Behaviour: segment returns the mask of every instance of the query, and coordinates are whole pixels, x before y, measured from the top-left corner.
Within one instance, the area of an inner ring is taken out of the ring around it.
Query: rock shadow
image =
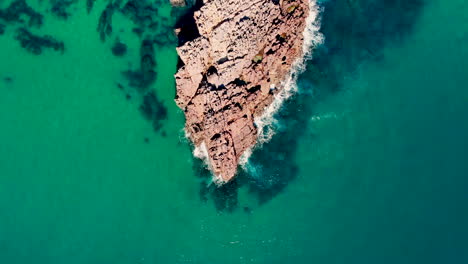
[[[181,46],[188,42],[200,37],[200,34],[197,27],[196,22],[194,18],[194,12],[198,11],[203,5],[203,0],[194,0],[194,3],[180,16],[175,26],[175,28],[180,30],[178,36],[178,46]]]
[[[194,166],[197,174],[203,180],[200,185],[200,198],[204,201],[213,200],[217,210],[221,212],[232,212],[240,207],[244,208],[244,212],[249,213],[254,211],[256,206],[261,206],[275,197],[285,189],[291,181],[297,178],[299,169],[296,163],[296,152],[302,137],[307,130],[308,121],[314,113],[314,105],[341,90],[345,78],[352,76],[359,65],[366,61],[383,59],[383,48],[387,45],[397,45],[403,41],[413,32],[414,26],[425,5],[426,0],[387,0],[383,1],[363,0],[353,1],[327,1],[322,3],[323,11],[321,15],[321,31],[326,40],[323,44],[314,51],[313,59],[307,63],[307,69],[299,78],[298,83],[300,90],[298,94],[286,102],[276,117],[277,121],[276,132],[272,140],[256,150],[250,158],[248,171],[241,170],[233,182],[217,188],[213,185],[206,184],[211,176],[200,161],[195,162]],[[248,192],[258,203],[254,204],[239,204],[238,199],[239,188],[247,188]]]

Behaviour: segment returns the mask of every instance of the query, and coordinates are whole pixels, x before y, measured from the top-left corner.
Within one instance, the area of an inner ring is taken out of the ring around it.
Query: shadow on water
[[[269,201],[284,190],[297,176],[299,169],[295,161],[296,152],[299,142],[305,131],[308,121],[314,112],[314,105],[341,89],[345,77],[352,76],[359,65],[366,61],[383,59],[383,46],[388,45],[397,45],[413,32],[413,28],[423,9],[425,0],[349,0],[333,1],[322,1],[323,10],[321,31],[325,37],[325,43],[314,51],[314,58],[308,62],[306,72],[302,74],[298,82],[300,89],[298,95],[286,102],[281,110],[276,116],[278,122],[276,134],[271,141],[255,151],[249,161],[251,169],[246,172],[242,170],[234,181],[218,188],[207,184],[210,174],[203,166],[202,161],[197,161],[194,166],[198,176],[206,180],[200,184],[200,196],[203,201],[213,200],[217,210],[223,212],[231,212],[242,206],[245,212],[250,212],[255,205],[240,205],[238,201],[238,192],[240,188],[247,188],[249,194],[261,205]]]

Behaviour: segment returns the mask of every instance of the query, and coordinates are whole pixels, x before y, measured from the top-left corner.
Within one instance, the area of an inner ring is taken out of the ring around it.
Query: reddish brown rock
[[[171,5],[175,7],[182,7],[186,5],[186,1],[184,0],[170,0]]]
[[[187,134],[196,146],[205,145],[207,152],[209,165],[218,183],[228,182],[235,176],[240,158],[249,149],[256,144],[258,132],[253,119],[262,114],[264,110],[274,99],[274,95],[282,89],[281,83],[289,74],[292,64],[302,55],[303,34],[309,9],[309,0],[204,0],[201,9],[193,14],[200,36],[178,47],[177,51],[183,64],[176,74],[177,91],[176,102],[185,113]]]

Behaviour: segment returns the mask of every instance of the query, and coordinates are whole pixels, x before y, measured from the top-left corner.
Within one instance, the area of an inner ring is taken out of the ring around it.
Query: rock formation
[[[177,7],[182,7],[186,5],[186,4],[185,0],[170,0],[171,5]]]
[[[292,64],[303,55],[303,33],[309,11],[309,0],[203,0],[198,10],[193,13],[193,21],[196,25],[187,25],[177,30],[180,39],[177,51],[180,58],[179,69],[175,76],[177,87],[176,103],[184,111],[186,119],[186,132],[195,145],[206,150],[209,165],[214,175],[215,181],[220,184],[230,181],[235,175],[242,155],[256,144],[258,132],[254,119],[264,113],[265,108],[272,103],[276,94],[282,89],[282,82],[290,73]],[[186,35],[194,36],[187,40]],[[184,32],[187,28],[193,32]]]

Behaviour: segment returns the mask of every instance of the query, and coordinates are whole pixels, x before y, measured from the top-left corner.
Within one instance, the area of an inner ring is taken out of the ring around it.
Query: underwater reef
[[[50,48],[56,51],[62,52],[63,53],[65,49],[64,43],[55,39],[49,35],[40,36],[32,33],[25,28],[19,28],[15,37],[15,39],[19,41],[22,47],[28,51],[36,55],[40,55],[44,48]]]

